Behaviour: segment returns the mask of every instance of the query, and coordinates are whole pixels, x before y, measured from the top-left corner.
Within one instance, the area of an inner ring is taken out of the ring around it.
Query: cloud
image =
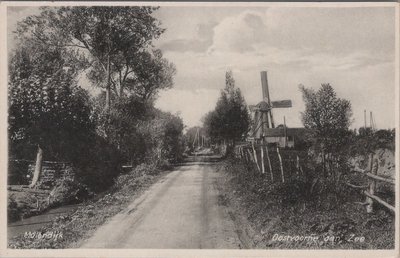
[[[259,71],[268,70],[268,78],[270,83],[271,97],[276,100],[290,98],[293,102],[293,108],[273,111],[276,123],[280,123],[285,115],[288,126],[301,126],[299,112],[304,108],[302,98],[297,86],[300,82],[309,87],[318,88],[321,83],[331,83],[340,97],[345,97],[351,101],[356,122],[354,126],[362,125],[363,109],[373,109],[378,125],[385,127],[394,126],[394,90],[395,8],[382,7],[364,8],[312,8],[260,7],[249,9],[241,7],[234,8],[224,7],[161,7],[157,14],[167,31],[154,45],[164,50],[164,56],[177,66],[174,89],[161,93],[157,103],[158,107],[171,112],[180,112],[186,124],[190,126],[201,124],[200,119],[205,113],[213,108],[225,81],[225,70],[232,69],[238,86],[242,91],[248,104],[254,104],[260,101],[261,91]],[[22,9],[8,11],[8,29],[14,28],[17,21],[29,14],[34,14],[38,9]]]
[[[156,107],[169,112],[174,113],[179,113],[184,119],[185,124],[190,127],[198,125],[201,125],[201,119],[206,113],[214,108],[220,93],[220,90],[206,89],[172,89],[167,91],[161,92],[159,97],[156,102]]]
[[[192,51],[195,52],[203,52],[208,49],[210,43],[209,41],[188,39],[176,39],[164,43],[160,45],[160,47],[163,51],[184,52]]]
[[[260,34],[265,34],[263,32],[266,28],[263,20],[259,13],[252,11],[246,11],[236,16],[226,17],[223,21],[221,21],[214,29],[213,45],[208,49],[209,53],[218,52],[235,52],[242,53],[254,51],[255,49],[253,45],[261,40]]]
[[[383,54],[393,54],[394,46],[394,29],[395,21],[394,8],[387,7],[371,8],[280,8],[276,7],[267,10],[265,18],[269,28],[269,44],[283,48],[296,49],[308,48],[315,52],[328,52],[334,55],[342,55],[351,53],[357,50]]]
[[[292,99],[293,107],[289,109],[275,110],[274,115],[277,123],[281,123],[285,115],[288,126],[301,126],[299,114],[304,108],[301,94],[298,89],[298,84],[302,83],[308,87],[318,88],[323,83],[331,83],[340,97],[349,99],[353,105],[355,121],[353,127],[362,126],[363,109],[370,109],[381,116],[376,118],[377,124],[383,127],[393,126],[395,121],[393,112],[394,100],[394,8],[275,8],[245,10],[222,17],[210,32],[204,34],[208,36],[212,35],[208,49],[198,47],[191,41],[184,42],[199,50],[182,52],[186,47],[181,46],[179,51],[169,52],[165,55],[177,65],[178,73],[175,81],[178,92],[161,97],[162,101],[174,99],[174,109],[183,111],[182,116],[190,124],[199,124],[200,118],[209,110],[213,103],[208,102],[208,94],[216,100],[219,90],[224,87],[225,70],[232,69],[238,86],[241,88],[248,104],[256,104],[260,99],[261,91],[259,71],[268,70],[272,99]],[[204,89],[204,96],[199,99],[190,93],[190,89]],[[196,108],[191,109],[182,104],[182,99],[189,99]],[[182,97],[173,98],[175,93]],[[197,35],[196,40],[202,39]],[[372,106],[367,104],[373,102]]]
[[[201,23],[197,24],[194,28],[195,32],[194,33],[194,37],[183,38],[173,39],[167,40],[159,44],[160,49],[166,52],[170,51],[173,52],[205,52],[209,48],[212,43],[213,33],[214,35],[213,27],[218,23],[210,21],[206,23]]]

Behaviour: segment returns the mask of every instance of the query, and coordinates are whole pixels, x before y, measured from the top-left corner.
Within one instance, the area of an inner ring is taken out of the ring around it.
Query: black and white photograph
[[[362,253],[362,257],[397,257],[398,253],[399,63],[399,3],[140,2],[2,2],[2,110],[4,114],[1,147],[3,151],[2,208],[3,240],[0,257],[115,257],[193,257],[273,257],[274,252],[292,257],[321,252],[319,257],[337,252],[350,258]]]

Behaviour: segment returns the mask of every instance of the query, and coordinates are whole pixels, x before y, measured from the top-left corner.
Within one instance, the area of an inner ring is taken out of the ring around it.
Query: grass
[[[300,180],[288,180],[285,184],[279,183],[271,184],[263,175],[248,170],[244,164],[234,160],[226,160],[222,165],[226,173],[229,194],[237,201],[236,210],[240,210],[257,232],[257,248],[278,249],[393,249],[395,238],[395,218],[391,213],[376,205],[374,214],[367,214],[365,208],[361,205],[353,203],[357,201],[364,201],[365,197],[350,189],[338,197],[333,194],[329,194],[317,196],[304,194],[305,189],[309,189],[309,185]],[[318,237],[313,238],[308,236]]]
[[[9,240],[8,245],[9,248],[25,249],[60,248],[77,248],[83,239],[90,237],[98,227],[104,224],[109,219],[123,210],[129,203],[168,171],[160,171],[153,166],[142,164],[137,167],[132,171],[126,174],[121,175],[116,179],[113,187],[97,198],[86,202],[73,213],[60,216],[53,221],[51,225],[42,227],[39,232],[43,234],[47,232],[58,232],[62,234],[62,237],[50,239],[42,238],[28,238],[23,235],[17,236]]]

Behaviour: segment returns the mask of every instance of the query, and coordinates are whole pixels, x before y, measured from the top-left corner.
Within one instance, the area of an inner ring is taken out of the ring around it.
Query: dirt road
[[[232,218],[231,213],[221,197],[219,187],[221,174],[217,171],[215,163],[206,158],[197,158],[192,162],[186,163],[178,167],[155,184],[139,198],[135,199],[125,210],[114,217],[107,223],[98,229],[95,234],[81,245],[82,248],[162,248],[169,249],[175,248],[208,249],[219,248],[224,249],[244,247],[237,232],[241,232]]]

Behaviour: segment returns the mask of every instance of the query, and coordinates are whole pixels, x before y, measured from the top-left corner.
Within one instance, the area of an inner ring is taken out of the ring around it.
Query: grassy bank
[[[317,187],[330,189],[326,186],[321,187],[322,183],[312,184],[300,177],[292,178],[284,183],[271,184],[262,174],[253,172],[247,169],[245,165],[236,160],[227,160],[221,163],[222,170],[226,173],[226,193],[233,207],[245,217],[247,218],[254,232],[255,247],[265,249],[275,248],[284,249],[394,249],[395,217],[382,208],[377,206],[373,214],[367,214],[364,207],[356,202],[365,200],[355,190],[343,188],[342,194],[338,196],[328,191],[318,191]],[[312,187],[316,190],[309,192]]]
[[[110,189],[99,196],[85,203],[73,213],[57,217],[52,224],[41,228],[37,233],[37,235],[29,237],[22,235],[10,239],[8,243],[8,248],[14,248],[29,249],[33,248],[37,249],[44,248],[76,248],[81,241],[91,236],[96,229],[103,224],[110,218],[124,209],[128,204],[168,171],[162,171],[151,165],[142,164],[138,166],[133,170],[116,178],[115,183]],[[58,237],[51,237],[51,234]]]

